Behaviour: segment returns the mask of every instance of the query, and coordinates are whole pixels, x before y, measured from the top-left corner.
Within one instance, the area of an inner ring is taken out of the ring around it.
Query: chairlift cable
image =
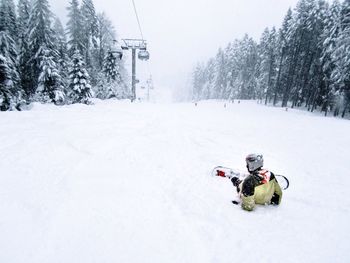
[[[143,41],[144,39],[142,31],[140,22],[136,7],[135,1],[133,0],[132,0],[133,6],[135,13],[138,24],[138,25],[141,35]]]

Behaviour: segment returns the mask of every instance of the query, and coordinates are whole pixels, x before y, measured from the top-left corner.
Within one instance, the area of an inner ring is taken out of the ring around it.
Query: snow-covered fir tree
[[[228,84],[227,77],[227,67],[226,62],[227,62],[225,54],[223,50],[219,49],[215,59],[215,77],[214,75],[215,80],[214,84],[215,88],[214,95],[215,98],[220,99],[226,97],[227,97],[227,82]]]
[[[94,86],[95,95],[99,98],[107,98],[110,96],[110,92],[117,87],[117,98],[127,98],[130,94],[129,89],[125,83],[128,78],[127,72],[124,65],[123,61],[111,57],[110,51],[114,50],[115,40],[117,35],[112,23],[104,13],[98,15],[99,36],[98,34],[98,49],[93,51],[93,61],[95,70],[99,70],[98,71],[97,85]],[[106,87],[110,85],[107,80],[105,75],[107,64],[111,67],[112,71],[117,71],[118,77],[117,84],[113,84],[112,87],[113,89],[108,88],[109,92],[108,93]]]
[[[98,20],[93,1],[91,0],[83,0],[82,2],[81,11],[83,23],[83,35],[84,51],[83,56],[86,63],[86,66],[89,73],[92,85],[96,85],[98,78],[97,76],[99,71],[97,67],[98,67],[98,57],[96,56],[96,52],[98,49],[98,41],[99,31]]]
[[[9,35],[6,31],[0,31],[0,62],[1,66],[0,88],[0,108],[2,111],[7,110],[14,110],[21,98],[22,92],[19,85],[19,76],[17,68],[17,50],[13,39]]]
[[[339,34],[337,38],[336,46],[333,53],[333,58],[335,62],[335,66],[331,78],[336,87],[336,93],[335,91],[336,99],[336,115],[338,111],[342,111],[342,117],[350,108],[350,0],[345,0],[342,5],[341,13],[340,15]]]
[[[111,57],[107,58],[105,63],[104,59],[113,45],[116,33],[111,22],[104,13],[97,17],[93,0],[81,0],[81,8],[78,0],[70,0],[68,11],[68,20],[66,32],[58,18],[51,13],[48,0],[0,0],[0,36],[1,74],[1,109],[14,109],[18,103],[25,99],[29,102],[33,101],[50,102],[60,104],[66,101],[65,94],[70,94],[69,98],[75,103],[78,102],[89,103],[89,99],[93,94],[90,83],[97,87],[98,82],[100,85],[101,97],[106,98],[112,97],[123,98],[128,97],[128,89],[123,80],[127,74],[123,63],[114,61]],[[15,1],[18,5],[16,14]],[[71,79],[75,73],[77,77]],[[72,66],[68,67],[70,61]],[[79,78],[79,83],[75,82]],[[117,72],[116,76],[113,72]]]
[[[20,80],[22,88],[25,92],[24,93],[25,97],[27,97],[32,89],[33,82],[32,79],[32,68],[29,62],[32,56],[31,51],[29,47],[29,29],[28,31],[29,24],[30,12],[31,12],[30,8],[30,4],[28,0],[19,0],[18,5],[18,22],[19,44],[19,68]]]
[[[29,0],[19,0],[18,3],[18,17],[17,21],[18,27],[18,36],[20,37],[20,41],[23,41],[23,38],[25,38],[26,33],[28,29],[28,26],[30,14],[30,4]]]
[[[281,27],[279,30],[277,46],[277,58],[278,62],[277,71],[277,77],[274,90],[275,90],[273,102],[273,106],[277,104],[278,100],[282,98],[286,89],[286,82],[288,78],[289,66],[291,62],[292,57],[288,55],[291,53],[291,45],[289,32],[292,25],[293,19],[293,14],[291,9],[289,8],[285,16]]]
[[[83,0],[82,3],[81,12],[83,24],[83,39],[85,51],[85,54],[84,54],[87,65],[89,68],[91,65],[91,50],[98,47],[97,38],[98,40],[99,31],[98,20],[94,5],[92,0]]]
[[[258,58],[257,49],[257,45],[255,41],[247,35],[242,39],[240,53],[241,51],[241,55],[239,63],[241,65],[241,69],[238,77],[239,79],[239,99],[247,99],[251,98],[255,99],[257,97],[256,86],[257,88],[256,73],[256,69]]]
[[[193,74],[193,95],[199,99],[218,98],[217,91],[226,90],[221,97],[225,99],[250,99],[261,98],[263,93],[266,103],[279,104],[284,107],[304,107],[311,111],[318,109],[325,112],[333,111],[335,115],[340,114],[344,116],[350,112],[350,55],[350,0],[335,0],[331,3],[324,0],[300,0],[294,10],[289,9],[280,29],[265,30],[258,44],[247,35],[241,40],[235,40],[228,45],[221,59],[223,67],[217,67],[218,56],[209,59],[207,63],[196,67]],[[227,83],[225,87],[222,83]]]
[[[112,23],[105,13],[102,13],[98,14],[98,24],[99,28],[98,31],[99,33],[98,38],[99,48],[97,56],[98,63],[101,70],[103,69],[103,66],[104,60],[108,52],[112,47],[114,43],[114,40],[117,39],[115,30]]]
[[[80,9],[78,0],[71,0],[69,7],[67,8],[68,12],[68,20],[66,30],[67,30],[68,40],[68,45],[69,55],[72,56],[75,52],[77,48],[81,54],[85,54],[84,32],[83,27],[84,29],[84,22],[82,14]]]
[[[241,56],[240,50],[241,42],[237,39],[231,43],[229,43],[227,47],[228,65],[228,73],[229,89],[229,94],[228,99],[233,101],[235,99],[239,97],[239,92],[238,88],[239,84],[239,79],[238,77],[240,73],[241,68],[238,62],[240,59],[240,54]]]
[[[11,80],[9,80],[9,76],[11,75],[10,70],[8,67],[8,62],[6,58],[0,54],[0,110],[3,111],[9,110],[13,104],[13,97],[14,97],[10,90],[12,89],[10,88],[9,88],[8,84],[11,84]]]
[[[0,0],[0,31],[2,31],[6,30],[11,38],[16,42],[17,42],[18,38],[18,31],[17,18],[15,5],[13,0]]]
[[[63,82],[60,73],[59,68],[54,60],[54,55],[51,50],[44,47],[38,52],[40,53],[39,57],[40,63],[40,74],[38,80],[38,88],[36,89],[35,100],[45,103],[52,102],[56,104],[63,104],[65,99]]]
[[[205,75],[205,79],[204,86],[202,90],[202,96],[207,99],[211,99],[214,98],[215,90],[214,92],[215,86],[214,87],[215,79],[215,60],[214,58],[210,58],[208,62],[205,69],[204,73]]]
[[[69,91],[68,95],[72,103],[82,103],[89,104],[91,103],[90,99],[93,95],[92,90],[90,85],[89,76],[85,66],[85,62],[83,61],[82,57],[78,48],[76,48],[74,53],[72,59],[69,71]]]
[[[55,33],[54,38],[54,43],[56,48],[58,52],[57,62],[59,74],[61,77],[64,88],[65,86],[65,91],[68,86],[68,62],[69,64],[68,50],[66,36],[61,22],[59,18],[55,17],[53,28]]]
[[[119,58],[112,52],[108,52],[105,58],[104,62],[103,71],[104,75],[103,82],[98,83],[100,87],[99,92],[96,96],[102,99],[117,98],[125,98],[124,90],[120,72]]]
[[[323,75],[325,86],[323,93],[321,94],[323,103],[322,108],[326,116],[330,110],[335,98],[335,93],[337,88],[334,84],[331,78],[332,73],[335,68],[335,58],[331,55],[334,53],[337,43],[337,39],[339,35],[340,29],[341,9],[341,5],[339,1],[335,0],[331,5],[326,15],[325,22],[325,26],[322,37],[324,40],[322,44],[323,46],[322,51],[322,55],[321,59],[322,61]]]
[[[18,39],[18,32],[16,14],[15,10],[15,6],[13,0],[1,0],[0,5],[0,41],[1,71],[1,75],[0,106],[1,110],[14,110],[22,97],[22,91],[19,80],[18,67],[18,52],[16,42]]]
[[[53,60],[54,63],[49,64],[54,67],[57,67],[57,61],[54,60],[58,58],[58,52],[54,44],[54,33],[51,27],[51,22],[53,18],[53,14],[51,13],[49,4],[47,0],[34,0],[29,21],[28,36],[29,40],[29,44],[30,58],[29,60],[31,68],[29,73],[31,82],[28,86],[28,90],[26,90],[28,96],[35,100],[39,96],[33,96],[37,94],[37,89],[41,90],[40,76],[45,73],[46,68],[42,66],[47,65],[47,57]],[[58,68],[50,69],[56,72]]]
[[[274,85],[276,77],[276,59],[277,55],[276,53],[277,49],[276,36],[276,31],[274,27],[271,31],[267,28],[266,28],[262,35],[258,49],[259,57],[260,61],[258,67],[259,67],[258,78],[259,92],[258,96],[261,100],[263,95],[265,95],[265,104],[272,99],[275,92],[274,89]]]
[[[329,12],[329,7],[328,3],[324,0],[318,0],[314,6],[311,14],[310,14],[312,23],[311,21],[309,28],[312,33],[312,37],[310,39],[310,44],[313,48],[312,52],[312,56],[310,69],[308,75],[304,81],[305,85],[302,85],[301,89],[302,93],[301,97],[307,98],[303,100],[308,110],[313,111],[321,104],[320,102],[322,97],[325,92],[326,85],[323,74],[323,67],[322,65],[324,61],[322,60],[323,44],[325,40],[323,34],[325,27],[325,21],[327,17],[327,13]]]
[[[205,68],[203,64],[198,63],[193,72],[192,77],[192,88],[193,86],[192,93],[192,100],[195,101],[202,99],[202,89],[204,85],[205,80],[204,73],[204,68]]]

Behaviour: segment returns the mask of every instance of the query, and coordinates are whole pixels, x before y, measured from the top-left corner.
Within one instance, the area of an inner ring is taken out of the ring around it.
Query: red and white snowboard
[[[245,180],[243,179],[249,175],[249,174],[245,172],[243,172],[237,169],[233,169],[228,167],[222,166],[218,166],[214,167],[211,173],[212,176],[216,176],[230,179],[235,176],[236,177],[237,177],[241,180]],[[289,186],[289,180],[285,176],[277,174],[274,174],[282,190],[286,190]]]

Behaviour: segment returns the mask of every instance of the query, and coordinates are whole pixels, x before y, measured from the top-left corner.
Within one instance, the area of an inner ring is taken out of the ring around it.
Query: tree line
[[[262,34],[260,40],[256,41],[247,35],[228,44],[226,48],[219,49],[215,57],[211,58],[205,63],[198,63],[193,72],[193,100],[210,99],[256,99],[266,104],[279,105],[283,107],[306,107],[308,111],[320,110],[326,115],[330,112],[335,116],[341,115],[343,118],[350,110],[350,0],[339,1],[335,0],[331,2],[323,0],[300,0],[294,9],[289,9],[280,28],[266,28]]]
[[[68,19],[66,27],[62,25],[59,18],[51,12],[48,0],[19,0],[16,6],[13,0],[0,0],[0,110],[20,110],[21,106],[32,102],[53,103],[60,105],[74,103],[81,103],[90,104],[93,97],[104,99],[115,97],[121,99],[129,97],[129,89],[125,82],[127,75],[124,65],[111,50],[113,49],[116,32],[109,18],[103,13],[97,13],[92,0],[82,0],[81,4],[76,0],[71,0],[67,3]]]

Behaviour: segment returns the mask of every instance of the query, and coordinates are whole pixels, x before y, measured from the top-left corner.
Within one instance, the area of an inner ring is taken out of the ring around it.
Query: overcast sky
[[[204,61],[215,55],[219,47],[224,47],[231,41],[242,36],[246,33],[258,40],[265,27],[275,26],[279,28],[289,7],[294,8],[299,0],[134,0],[137,8],[144,37],[148,41],[151,58],[149,62],[138,62],[138,76],[142,82],[150,74],[152,74],[157,88],[168,88],[175,89],[184,85],[194,65],[199,61]],[[133,8],[132,0],[94,0],[95,7],[98,12],[104,11],[113,22],[116,28],[120,38],[141,38]],[[69,1],[50,0],[52,11],[61,17],[64,23],[66,15],[66,9]],[[126,64],[130,67],[130,56]]]

